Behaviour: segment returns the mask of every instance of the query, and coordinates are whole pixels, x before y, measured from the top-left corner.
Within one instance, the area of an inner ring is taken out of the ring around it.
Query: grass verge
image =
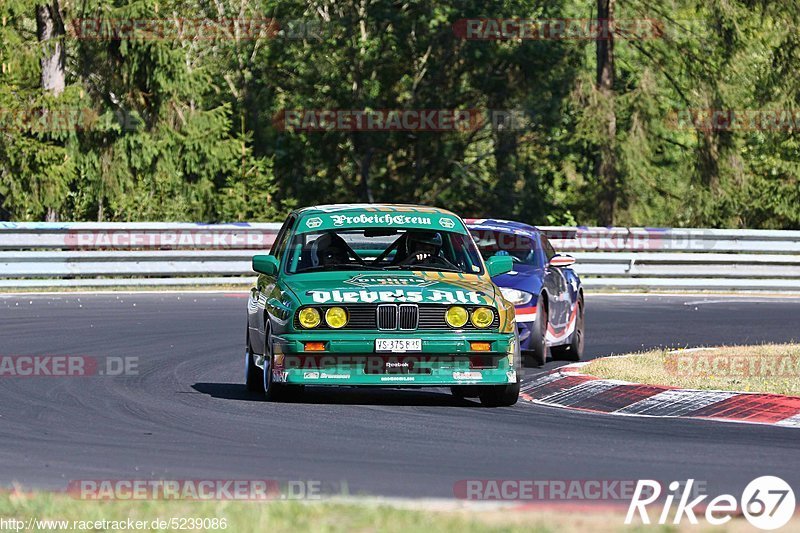
[[[243,533],[266,531],[279,532],[313,531],[318,532],[420,532],[429,533],[514,532],[537,533],[553,532],[634,533],[655,531],[736,533],[753,530],[747,521],[737,516],[723,526],[710,526],[699,514],[700,525],[692,525],[685,521],[679,525],[644,525],[636,518],[632,525],[625,525],[625,508],[604,508],[519,505],[509,502],[508,506],[472,504],[468,502],[444,500],[432,501],[418,500],[382,501],[369,499],[339,503],[320,501],[271,501],[267,502],[159,500],[95,501],[80,500],[61,493],[12,491],[0,494],[0,527],[5,531],[204,531]],[[800,517],[796,516],[784,527],[797,531],[800,526]],[[8,520],[21,521],[19,528]]]
[[[0,495],[0,521],[4,531],[174,531],[178,530],[246,533],[259,531],[282,532],[308,531],[321,532],[423,532],[427,533],[514,532],[604,532],[689,531],[739,532],[752,530],[745,520],[736,518],[720,528],[701,523],[699,527],[686,523],[679,526],[624,525],[624,510],[607,510],[534,509],[530,507],[486,508],[431,503],[406,501],[397,505],[366,500],[362,503],[299,502],[183,501],[114,501],[102,502],[78,500],[62,494],[45,492],[29,493],[12,492]],[[15,528],[9,520],[21,520],[21,528]],[[796,517],[787,527],[800,524]],[[216,526],[204,519],[218,519]]]
[[[428,505],[421,501],[419,510],[408,504],[397,506],[386,503],[349,503],[272,501],[267,502],[219,501],[86,501],[55,493],[38,492],[34,493],[13,493],[0,495],[0,521],[4,531],[166,531],[184,530],[245,533],[259,531],[282,532],[308,531],[321,532],[397,532],[418,531],[428,533],[462,533],[492,531],[517,532],[585,531],[590,528],[597,532],[636,531],[638,527],[624,526],[624,512],[601,511],[578,515],[553,511],[535,512],[494,508],[484,509],[455,509],[447,505],[445,510],[437,509],[438,504]],[[16,529],[9,519],[21,520],[21,529]]]
[[[604,358],[593,361],[582,370],[587,373],[601,378],[622,380],[637,383],[661,385],[690,389],[756,392],[800,396],[800,344],[765,344],[752,346],[727,346],[696,350],[656,350],[619,357]]]

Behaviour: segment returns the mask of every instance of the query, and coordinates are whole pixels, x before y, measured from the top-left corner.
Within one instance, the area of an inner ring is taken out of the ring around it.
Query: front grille
[[[376,329],[376,306],[372,305],[364,305],[362,306],[348,306],[347,309],[349,316],[348,324],[346,325],[344,329]]]
[[[418,326],[418,306],[415,304],[401,304],[399,307],[399,329],[404,330],[415,330]]]
[[[450,329],[445,320],[445,314],[448,307],[440,306],[427,306],[420,309],[419,324],[419,329]],[[471,325],[468,321],[467,325]]]
[[[415,330],[454,330],[445,322],[445,313],[449,305],[433,304],[353,304],[344,306],[349,314],[348,324],[341,330],[402,330],[406,331]],[[322,323],[314,330],[330,330],[324,321],[324,312],[329,306],[317,306],[323,316]],[[495,319],[491,326],[484,331],[496,331],[499,327],[499,317],[495,311]],[[293,319],[294,328],[298,330],[305,330],[300,326],[297,312]],[[479,330],[468,322],[461,330],[472,331]],[[466,306],[470,313],[476,306]]]
[[[398,309],[396,304],[382,304],[377,306],[377,329],[384,330],[396,330],[398,326]]]

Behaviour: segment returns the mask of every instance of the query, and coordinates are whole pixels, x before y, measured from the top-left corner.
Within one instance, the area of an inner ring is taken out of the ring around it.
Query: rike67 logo
[[[655,523],[663,525],[669,523],[680,524],[684,518],[694,525],[698,524],[697,514],[703,506],[705,520],[712,525],[724,525],[740,512],[753,527],[763,530],[775,530],[787,524],[794,514],[796,504],[795,495],[790,485],[780,478],[773,476],[762,476],[751,481],[745,488],[739,502],[733,495],[725,494],[717,496],[706,503],[707,495],[700,495],[690,501],[695,480],[689,479],[684,483],[676,481],[671,482],[668,487],[670,492],[662,499],[662,488],[659,482],[652,480],[639,480],[625,518],[625,524],[631,524],[637,512],[643,524],[652,524],[648,506],[661,507]]]

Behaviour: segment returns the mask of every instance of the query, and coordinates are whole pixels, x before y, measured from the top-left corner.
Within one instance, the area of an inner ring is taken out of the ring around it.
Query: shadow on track
[[[445,389],[438,390],[434,389],[378,389],[347,387],[307,387],[300,393],[286,399],[280,403],[348,405],[422,406],[481,407],[478,399],[458,399]],[[195,391],[215,398],[242,401],[263,402],[261,394],[248,391],[243,384],[231,383],[212,383],[202,382],[191,385]]]

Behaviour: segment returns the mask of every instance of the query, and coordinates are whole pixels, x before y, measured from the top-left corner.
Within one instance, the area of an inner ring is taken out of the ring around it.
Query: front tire
[[[546,302],[547,295],[542,293],[539,298],[536,315],[531,333],[531,339],[530,344],[531,348],[529,353],[532,360],[537,366],[543,366],[547,358],[547,349],[546,336],[548,321],[548,314]]]
[[[577,302],[578,308],[575,329],[569,344],[551,347],[551,353],[554,359],[558,360],[574,362],[580,361],[582,357],[584,349],[584,303],[582,298]]]
[[[274,357],[272,353],[271,338],[271,331],[268,326],[265,338],[264,359],[264,365],[262,375],[262,390],[265,401],[279,401],[281,398],[281,385],[273,382],[273,372]]]
[[[258,392],[263,390],[263,373],[262,369],[256,366],[250,343],[249,330],[248,330],[246,338],[245,363],[245,382],[247,390],[251,392]]]

